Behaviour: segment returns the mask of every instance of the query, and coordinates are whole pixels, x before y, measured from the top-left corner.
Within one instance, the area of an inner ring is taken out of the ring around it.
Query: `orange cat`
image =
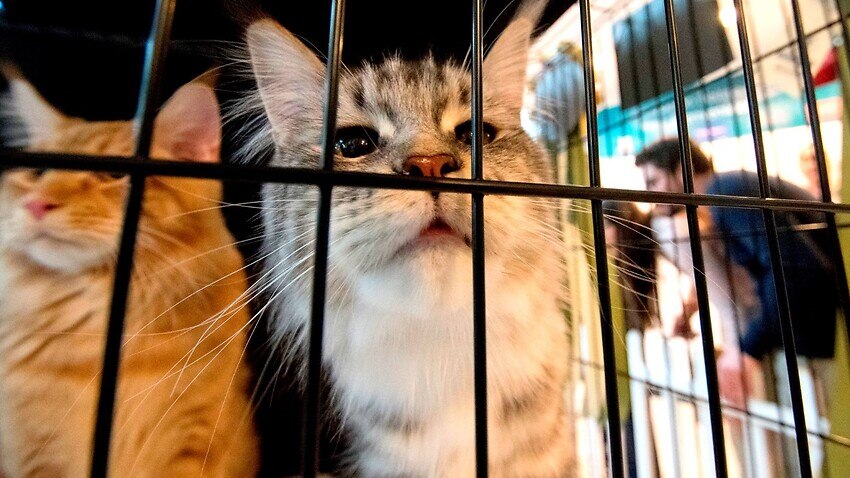
[[[110,477],[250,477],[256,473],[258,449],[249,400],[250,374],[243,357],[249,320],[242,260],[220,214],[221,184],[215,181],[161,177],[147,179],[129,298],[110,459]],[[105,333],[124,204],[129,182],[127,177],[100,173],[17,169],[0,176],[0,477],[82,477],[88,475]],[[64,116],[46,103],[28,83],[17,77],[10,82],[12,107],[28,131],[28,150],[104,155],[131,155],[134,149],[133,124],[128,121],[94,122]],[[213,89],[198,81],[178,89],[156,118],[151,156],[164,159],[208,162],[219,161],[220,119]]]

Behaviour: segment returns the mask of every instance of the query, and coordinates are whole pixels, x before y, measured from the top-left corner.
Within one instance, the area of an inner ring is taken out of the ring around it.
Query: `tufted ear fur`
[[[163,106],[156,118],[154,126],[155,141],[178,159],[199,162],[218,162],[220,158],[221,136],[221,118],[215,93],[210,85],[201,79],[189,83],[179,88]]]
[[[256,78],[263,105],[270,120],[274,137],[278,141],[284,141],[296,130],[303,130],[304,122],[321,122],[325,68],[318,57],[293,35],[271,19],[265,19],[254,23],[247,30],[246,38],[250,54],[252,68]]]
[[[526,69],[531,41],[531,36],[546,3],[542,0],[533,0],[526,2],[520,6],[514,18],[501,34],[486,56],[483,66],[483,78],[485,91],[494,98],[498,98],[511,108],[519,110],[522,105],[526,76]]]
[[[2,116],[4,120],[8,120],[12,123],[19,123],[25,130],[21,132],[7,129],[4,133],[7,137],[6,139],[14,146],[33,146],[55,137],[57,132],[68,119],[66,116],[46,101],[30,82],[25,78],[17,67],[9,63],[3,63],[0,67],[8,82],[9,88],[3,99]]]

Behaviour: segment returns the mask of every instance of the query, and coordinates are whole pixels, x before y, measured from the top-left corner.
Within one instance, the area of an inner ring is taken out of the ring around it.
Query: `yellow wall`
[[[850,350],[845,320],[840,320],[837,332],[835,364],[835,384],[830,397],[831,410],[829,416],[831,424],[831,433],[838,436],[850,438]],[[844,100],[843,119],[844,135],[842,161],[842,179],[841,196],[846,202],[850,195],[850,106],[850,72],[845,48],[838,48],[842,52],[839,56],[841,69],[842,93]],[[850,451],[848,447],[827,443],[827,476],[835,478],[850,476]],[[850,228],[839,228],[845,268],[850,272]],[[850,224],[850,215],[844,214],[836,217],[838,224]],[[850,0],[841,0],[841,7],[845,12],[850,11]]]

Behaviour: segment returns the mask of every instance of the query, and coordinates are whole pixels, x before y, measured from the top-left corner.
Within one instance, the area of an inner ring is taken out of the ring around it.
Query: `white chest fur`
[[[393,469],[410,474],[429,476],[466,476],[472,474],[474,459],[474,429],[473,316],[470,290],[466,297],[450,306],[402,311],[399,306],[381,307],[381,301],[367,300],[355,301],[345,308],[330,308],[326,330],[324,356],[330,371],[336,400],[346,426],[362,439],[379,444],[383,451],[377,455],[366,452],[358,457],[360,469],[386,472]],[[511,453],[511,431],[499,427],[499,408],[509,399],[532,387],[544,373],[554,373],[555,380],[562,380],[567,360],[565,319],[548,287],[532,278],[525,283],[488,281],[487,300],[487,343],[490,456],[497,461]],[[375,428],[375,420],[391,420],[390,429]],[[403,432],[413,426],[417,427],[417,433]]]

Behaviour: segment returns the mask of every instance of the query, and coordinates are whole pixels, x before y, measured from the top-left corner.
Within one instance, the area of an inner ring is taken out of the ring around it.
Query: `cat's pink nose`
[[[445,154],[440,155],[426,156],[412,156],[407,159],[403,165],[403,171],[410,176],[419,176],[440,178],[450,173],[460,169],[458,162],[453,156]]]
[[[37,220],[43,219],[48,212],[59,207],[59,204],[39,199],[34,199],[26,202],[24,205],[25,209]]]

